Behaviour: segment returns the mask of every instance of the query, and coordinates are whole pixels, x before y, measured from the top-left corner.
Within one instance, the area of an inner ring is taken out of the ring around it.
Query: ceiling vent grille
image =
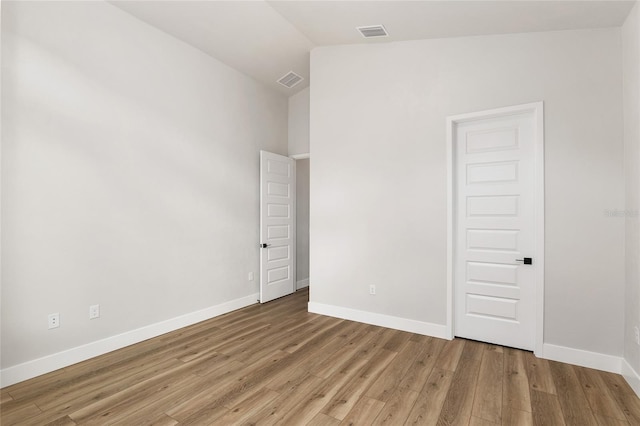
[[[303,79],[304,78],[292,71],[290,71],[285,75],[278,80],[276,81],[280,84],[288,88],[291,88],[303,80]]]
[[[381,25],[375,25],[373,26],[369,26],[357,27],[357,29],[361,34],[364,38],[383,37],[387,37],[388,34],[385,28]]]

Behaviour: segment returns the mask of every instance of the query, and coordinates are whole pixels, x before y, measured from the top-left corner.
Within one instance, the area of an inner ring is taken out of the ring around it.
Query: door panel
[[[533,109],[518,112],[492,113],[483,118],[481,113],[468,120],[453,121],[454,165],[455,170],[454,199],[455,218],[454,235],[454,331],[457,336],[525,349],[533,349],[535,345],[536,319],[536,262],[527,266],[516,260],[536,256],[536,149],[536,114]]]
[[[260,184],[261,192],[260,225],[261,243],[260,272],[260,301],[263,303],[292,293],[295,288],[295,217],[293,213],[295,209],[295,160],[261,150]]]

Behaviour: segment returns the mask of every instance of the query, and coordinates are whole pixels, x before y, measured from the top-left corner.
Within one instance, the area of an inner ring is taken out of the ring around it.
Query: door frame
[[[308,153],[294,154],[288,156],[296,161],[296,192],[298,188],[297,175],[297,161],[306,159],[310,160],[310,153],[306,152]],[[296,240],[294,246],[296,252],[296,256],[295,260],[296,264],[296,273],[297,275],[297,251],[298,219],[297,208],[298,198],[296,193],[295,208],[296,213],[295,216],[294,223],[296,235]],[[306,286],[298,287],[298,281],[296,275],[295,285],[295,291],[305,288],[310,288],[310,278],[311,277],[307,278],[308,283]],[[308,261],[310,265],[310,253]],[[310,188],[310,181],[309,186]]]
[[[533,113],[534,119],[534,128],[535,176],[534,180],[535,192],[535,239],[536,249],[533,256],[536,262],[535,279],[535,333],[534,354],[542,357],[544,338],[543,334],[544,328],[544,209],[544,114],[543,101],[470,113],[448,116],[446,122],[447,184],[447,307],[446,328],[447,338],[452,340],[455,336],[454,311],[455,307],[454,288],[455,283],[456,235],[456,179],[457,171],[456,167],[455,126],[460,123],[509,115],[514,115],[529,112]]]

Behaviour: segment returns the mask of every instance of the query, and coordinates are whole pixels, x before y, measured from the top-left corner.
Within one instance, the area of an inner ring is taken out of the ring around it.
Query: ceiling
[[[376,43],[435,38],[592,28],[621,26],[636,1],[558,0],[523,1],[519,0],[484,1],[434,0],[355,0],[351,1],[313,0],[282,1],[278,0],[206,0],[198,1],[184,0],[172,1],[158,0],[130,1],[115,0],[111,3],[143,21],[166,32],[288,96],[298,92],[309,85],[309,53],[314,47],[339,44]],[[389,37],[364,40],[355,27],[383,24],[389,33]],[[305,79],[290,90],[275,82],[291,70]]]

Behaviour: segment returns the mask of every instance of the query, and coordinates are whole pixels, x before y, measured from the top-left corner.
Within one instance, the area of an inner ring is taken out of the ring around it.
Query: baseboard
[[[328,305],[314,302],[308,302],[308,312],[355,321],[372,325],[405,331],[440,338],[447,339],[447,329],[445,325],[441,325],[403,318],[357,310],[332,305]]]
[[[542,358],[567,363],[614,373],[621,374],[622,368],[622,358],[616,356],[598,353],[577,349],[549,344],[544,343],[543,346]]]
[[[307,279],[299,280],[297,281],[296,285],[296,289],[298,290],[309,286],[309,278],[305,278]]]
[[[204,309],[117,335],[83,345],[4,369],[0,371],[0,387],[4,387],[63,368],[82,361],[170,332],[256,303],[260,295],[256,293]]]
[[[631,366],[627,361],[623,359],[622,362],[622,370],[621,374],[629,384],[639,398],[640,396],[640,376]]]

